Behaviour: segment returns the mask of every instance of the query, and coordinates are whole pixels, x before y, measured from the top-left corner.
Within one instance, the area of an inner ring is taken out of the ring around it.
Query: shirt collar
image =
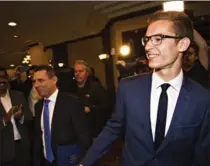
[[[55,102],[56,102],[56,100],[58,93],[58,89],[56,89],[54,93],[48,98],[44,98],[49,100]]]
[[[178,76],[171,80],[167,82],[163,80],[154,72],[153,71],[152,78],[152,84],[155,89],[159,88],[162,84],[167,83],[169,83],[173,89],[176,89],[174,90],[179,91],[181,88],[183,80],[183,72],[182,69]]]

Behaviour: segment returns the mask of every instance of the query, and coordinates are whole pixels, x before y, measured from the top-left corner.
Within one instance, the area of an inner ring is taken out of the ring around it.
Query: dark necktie
[[[163,141],[165,136],[165,131],[166,121],[167,113],[168,97],[166,92],[170,85],[171,84],[162,84],[161,86],[162,90],[159,101],[157,117],[156,125],[155,136],[155,143],[154,141],[155,150],[157,150]]]
[[[44,116],[43,120],[44,122],[43,121],[44,127],[44,133],[45,145],[46,155],[46,159],[51,163],[53,162],[54,158],[51,146],[51,138],[50,123],[49,108],[49,104],[50,100],[44,100]]]

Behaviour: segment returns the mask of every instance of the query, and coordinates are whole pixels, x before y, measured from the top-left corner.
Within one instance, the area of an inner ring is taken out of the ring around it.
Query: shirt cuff
[[[22,124],[24,123],[24,115],[20,118],[19,122]]]

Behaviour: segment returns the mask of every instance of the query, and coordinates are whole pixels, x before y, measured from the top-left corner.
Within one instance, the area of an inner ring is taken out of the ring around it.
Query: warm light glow
[[[60,67],[63,67],[64,65],[64,63],[58,63],[59,68]]]
[[[168,1],[170,2],[165,2],[163,3],[163,7],[164,11],[180,11],[180,12],[184,11],[184,2],[182,1]]]
[[[10,67],[14,67],[15,65],[14,64],[10,64]]]
[[[30,55],[26,55],[26,58],[23,59],[30,60],[31,60],[31,56]]]
[[[102,54],[98,55],[98,57],[100,60],[104,60],[109,58],[109,55],[107,54]]]
[[[122,56],[128,56],[130,53],[130,47],[128,45],[124,45],[120,47],[120,52]]]
[[[27,65],[30,66],[32,66],[32,64]]]
[[[21,62],[24,64],[28,64],[29,62],[24,58],[25,59]]]
[[[18,24],[15,22],[9,22],[8,25],[11,26],[16,26]]]
[[[17,35],[12,36],[15,38],[16,38],[20,37]]]

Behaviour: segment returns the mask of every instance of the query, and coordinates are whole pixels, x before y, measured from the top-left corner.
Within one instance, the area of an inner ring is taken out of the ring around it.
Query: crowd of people
[[[1,119],[0,124],[1,128],[0,139],[0,161],[2,166],[12,166],[51,165],[52,163],[56,165],[55,160],[57,151],[56,149],[61,145],[80,144],[81,154],[84,154],[98,135],[104,126],[107,120],[111,115],[109,102],[107,92],[97,77],[93,75],[93,71],[86,62],[82,60],[77,60],[74,65],[74,70],[63,69],[57,72],[51,67],[47,65],[31,66],[27,72],[27,79],[23,82],[20,78],[20,73],[18,69],[14,78],[12,81],[9,77],[5,68],[0,68],[0,90],[1,100],[0,115]]]
[[[145,48],[147,60],[138,59],[132,64],[127,64],[123,62],[118,63],[118,69],[123,70],[125,66],[135,66],[134,76],[120,80],[114,113],[112,117],[112,107],[106,90],[94,73],[94,69],[89,66],[87,62],[80,60],[75,61],[73,69],[63,68],[57,71],[48,65],[31,66],[27,72],[27,80],[21,82],[20,71],[16,71],[15,78],[11,81],[5,68],[0,68],[0,166],[58,166],[58,149],[70,145],[79,145],[80,152],[79,161],[80,166],[91,166],[97,164],[97,160],[107,152],[111,144],[122,135],[124,142],[120,166],[177,166],[181,165],[190,166],[210,166],[210,94],[208,89],[209,79],[209,73],[208,46],[205,41],[193,27],[187,15],[181,12],[167,12],[157,11],[148,20],[148,27],[145,35],[142,39],[142,43]]]

